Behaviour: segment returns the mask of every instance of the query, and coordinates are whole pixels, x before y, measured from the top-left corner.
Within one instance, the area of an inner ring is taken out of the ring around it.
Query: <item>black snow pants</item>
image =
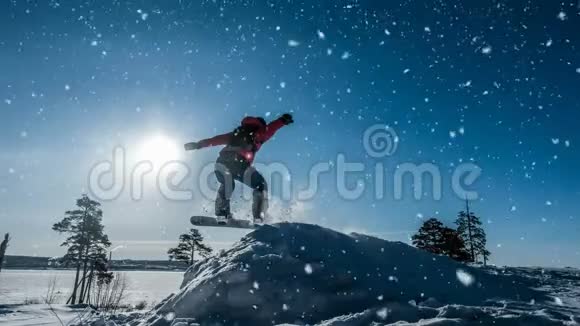
[[[268,207],[267,188],[267,184],[263,176],[245,160],[239,156],[227,155],[219,157],[215,165],[215,171],[217,179],[220,184],[215,203],[215,212],[216,216],[222,216],[231,217],[230,206],[230,200],[235,187],[235,181],[241,182],[253,189],[253,197],[252,212],[254,219],[264,219]]]

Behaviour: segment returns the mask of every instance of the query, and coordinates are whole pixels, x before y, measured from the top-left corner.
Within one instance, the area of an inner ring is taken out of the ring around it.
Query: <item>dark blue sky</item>
[[[86,188],[90,167],[110,157],[114,146],[121,145],[130,153],[146,145],[151,137],[160,134],[178,144],[232,130],[244,115],[261,115],[271,119],[284,112],[293,112],[297,123],[283,130],[258,153],[258,163],[284,162],[299,185],[305,183],[310,167],[319,162],[334,162],[341,152],[351,161],[364,163],[370,173],[374,164],[381,161],[391,171],[405,162],[436,164],[446,177],[461,162],[473,162],[483,169],[482,176],[473,187],[481,196],[471,206],[484,220],[494,261],[498,264],[580,266],[580,187],[578,122],[580,118],[580,4],[575,2],[523,1],[427,1],[286,1],[181,1],[2,1],[0,7],[0,230],[14,233],[13,254],[60,255],[51,226]],[[305,204],[273,199],[274,208],[293,206],[305,220],[344,230],[355,230],[405,242],[427,216],[437,216],[450,225],[464,203],[444,184],[443,200],[403,198],[375,200],[369,192],[360,200],[348,201],[338,197],[332,175],[321,178],[319,193]],[[188,203],[165,200],[151,189],[139,203],[125,197],[103,204],[107,229],[115,243],[127,246],[118,253],[128,257],[162,257],[166,248],[188,225],[186,217],[211,205],[198,197]],[[401,140],[394,156],[377,160],[366,156],[361,139],[365,129],[380,122],[394,127]],[[195,170],[216,158],[216,149],[179,155]],[[239,239],[239,232],[204,232],[217,247]],[[248,203],[238,202],[239,210],[247,209]]]

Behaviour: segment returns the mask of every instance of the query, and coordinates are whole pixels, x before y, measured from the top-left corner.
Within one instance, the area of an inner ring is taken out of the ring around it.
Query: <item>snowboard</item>
[[[204,216],[192,216],[190,219],[191,224],[196,226],[213,227],[233,228],[244,229],[255,229],[261,226],[252,222],[248,220],[234,219],[229,219],[226,224],[218,224],[216,217]]]

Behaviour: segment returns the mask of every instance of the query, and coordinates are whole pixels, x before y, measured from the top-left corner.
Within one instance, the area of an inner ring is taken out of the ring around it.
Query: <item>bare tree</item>
[[[50,305],[53,304],[57,303],[58,300],[60,296],[57,285],[58,284],[58,280],[57,276],[54,276],[49,279],[45,296],[43,298],[45,303]]]
[[[93,306],[102,311],[108,313],[113,314],[122,307],[122,303],[126,298],[129,283],[125,274],[121,273],[115,273],[109,278],[105,278],[97,279],[97,283],[93,291],[91,298]]]

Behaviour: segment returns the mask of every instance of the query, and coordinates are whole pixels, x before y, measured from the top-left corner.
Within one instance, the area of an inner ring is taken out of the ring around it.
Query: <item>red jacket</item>
[[[282,119],[279,118],[271,122],[265,126],[255,117],[245,117],[241,123],[242,125],[255,126],[260,128],[254,133],[254,150],[239,150],[238,152],[247,162],[252,163],[256,152],[260,149],[262,144],[269,140],[279,129],[285,125]],[[199,148],[223,145],[228,145],[234,132],[229,132],[229,133],[218,135],[211,138],[201,140],[198,143]],[[226,146],[220,153],[230,150]]]

